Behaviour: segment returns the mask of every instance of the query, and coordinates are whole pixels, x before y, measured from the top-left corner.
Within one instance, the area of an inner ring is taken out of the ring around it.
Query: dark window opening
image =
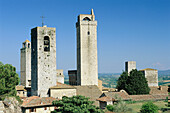
[[[90,35],[90,34],[89,30],[87,34]]]
[[[28,48],[30,48],[30,43],[28,43]]]
[[[85,21],[92,21],[87,17],[86,17],[82,20]]]
[[[45,36],[44,39],[44,51],[50,51],[50,40],[48,36]]]

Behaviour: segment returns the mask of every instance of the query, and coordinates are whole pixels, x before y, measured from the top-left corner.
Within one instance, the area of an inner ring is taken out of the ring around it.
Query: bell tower
[[[38,27],[31,29],[31,41],[32,47],[31,45],[32,50],[31,69],[32,70],[31,75],[32,84],[31,85],[31,91],[32,95],[40,96],[41,97],[45,97],[49,96],[49,88],[56,85],[56,30],[57,29],[44,26],[42,27]]]
[[[76,23],[77,37],[77,85],[97,85],[98,87],[98,69],[97,52],[97,21],[95,20],[95,16],[92,8],[91,13],[92,14],[80,14],[78,17],[78,22]]]

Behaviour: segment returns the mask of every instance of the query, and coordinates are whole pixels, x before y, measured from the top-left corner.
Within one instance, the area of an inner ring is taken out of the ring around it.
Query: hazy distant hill
[[[158,70],[158,75],[161,76],[170,76],[170,70],[160,70],[159,72]]]
[[[98,73],[99,77],[116,77],[116,78],[120,76],[121,73],[99,73],[99,75]],[[158,70],[158,75],[161,76],[170,76],[170,70],[160,70],[159,72]],[[68,74],[66,73],[64,73],[66,79],[67,77],[68,79]],[[17,72],[20,78],[20,71],[17,71]]]

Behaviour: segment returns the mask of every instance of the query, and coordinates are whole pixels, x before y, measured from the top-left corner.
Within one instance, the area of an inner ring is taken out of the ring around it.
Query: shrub
[[[106,106],[107,110],[111,111],[115,110],[114,109],[113,105],[108,105]]]
[[[151,102],[146,102],[148,103],[143,104],[141,108],[141,113],[158,113],[158,109],[159,109],[156,105]]]

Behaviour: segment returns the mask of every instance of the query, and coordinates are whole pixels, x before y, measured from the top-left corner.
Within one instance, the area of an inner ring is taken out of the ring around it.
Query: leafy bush
[[[91,104],[93,104],[93,101],[89,101],[89,98],[84,97],[86,96],[77,95],[79,96],[68,97],[64,96],[63,95],[62,100],[57,100],[52,102],[52,104],[56,106],[57,108],[58,106],[58,109],[51,112],[54,113],[103,113],[103,111],[98,108],[100,107],[97,107]]]
[[[158,106],[157,106],[151,102],[146,102],[148,103],[143,104],[141,108],[141,113],[158,113],[158,108],[159,110]]]
[[[113,105],[108,105],[106,106],[107,110],[111,111],[115,110],[114,109]]]

